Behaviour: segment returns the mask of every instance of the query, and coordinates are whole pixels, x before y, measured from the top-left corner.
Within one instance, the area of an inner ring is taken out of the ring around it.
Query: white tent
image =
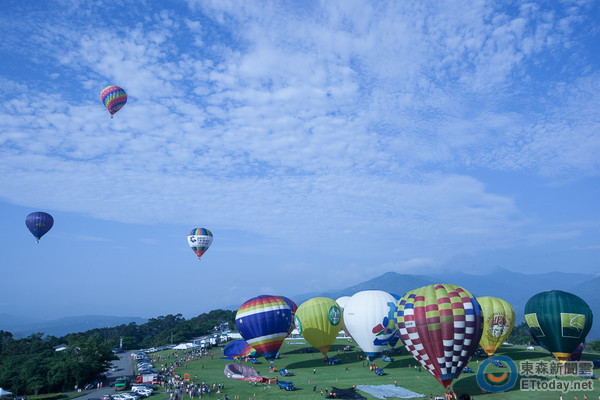
[[[178,350],[185,350],[191,348],[199,347],[200,346],[192,343],[181,343],[173,348],[173,349]]]
[[[7,391],[2,388],[0,388],[0,399],[3,396],[8,395],[12,395],[12,392]]]

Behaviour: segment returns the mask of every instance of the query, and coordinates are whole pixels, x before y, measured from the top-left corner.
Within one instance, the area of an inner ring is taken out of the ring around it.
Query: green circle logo
[[[336,306],[332,306],[329,311],[329,322],[333,325],[335,326],[339,324],[341,319],[341,313],[340,309]]]

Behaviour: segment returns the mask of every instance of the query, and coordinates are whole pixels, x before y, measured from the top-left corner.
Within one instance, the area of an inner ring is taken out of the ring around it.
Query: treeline
[[[234,326],[235,311],[223,310],[215,310],[187,320],[180,314],[163,316],[150,319],[147,323],[139,325],[135,323],[109,328],[99,328],[80,333],[69,334],[59,338],[36,333],[22,339],[15,339],[10,332],[0,331],[0,388],[11,391],[15,396],[68,391],[73,391],[76,384],[79,388],[98,379],[100,373],[107,371],[107,361],[118,359],[111,349],[118,347],[122,337],[124,349],[135,349],[155,347],[171,343],[177,343],[190,340],[194,337],[212,333],[217,326],[227,322],[230,328]],[[66,350],[55,352],[55,347],[63,344],[68,346]]]
[[[515,326],[508,337],[506,341],[513,344],[528,345],[539,346],[535,342],[531,336],[528,326],[524,321],[520,324]],[[584,347],[584,351],[589,352],[600,352],[600,339],[586,341]]]

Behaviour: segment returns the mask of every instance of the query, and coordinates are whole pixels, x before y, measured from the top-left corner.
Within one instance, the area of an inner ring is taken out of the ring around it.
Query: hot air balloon
[[[528,301],[524,310],[526,323],[529,327],[532,337],[544,348],[551,352],[560,363],[565,363],[580,343],[584,341],[592,325],[593,317],[591,309],[583,299],[573,294],[558,290],[551,290],[534,295]]]
[[[291,310],[292,319],[288,333],[288,335],[292,332],[295,326],[294,318],[298,307],[294,301],[284,296],[277,296],[282,299],[287,303]]]
[[[336,302],[339,306],[343,316],[344,308],[346,303],[350,298],[350,296],[341,296],[335,300]],[[341,328],[345,333],[347,337],[351,337],[350,333],[345,324],[344,318],[342,318],[342,323]]]
[[[260,354],[272,363],[280,347],[287,336],[292,319],[291,310],[287,303],[280,296],[262,295],[247,301],[238,309],[235,320],[237,328],[244,340]]]
[[[420,364],[447,389],[453,380],[458,377],[477,348],[482,334],[482,322],[481,309],[475,298],[466,290],[460,286],[449,284],[434,284],[410,291],[399,300],[395,314],[396,323],[402,340],[406,348]]]
[[[249,357],[254,357],[259,354],[244,340],[235,340],[225,346],[223,353],[224,357],[229,357],[234,359],[238,358]]]
[[[483,331],[480,344],[486,353],[490,356],[502,345],[513,329],[515,321],[515,312],[511,305],[506,301],[496,297],[478,297],[477,301],[480,305],[482,309],[483,323]]]
[[[392,295],[384,291],[376,290],[369,290],[356,293],[346,302],[343,313],[343,320],[352,337],[357,343],[371,362],[379,356],[391,341],[397,342],[398,335],[394,319],[394,315],[396,300]]]
[[[207,251],[211,244],[213,240],[213,236],[211,232],[207,229],[203,228],[193,228],[187,238],[188,244],[196,254],[200,260],[203,254]]]
[[[581,358],[583,351],[585,343],[583,342],[582,342],[569,357],[568,360],[569,361],[579,361]]]
[[[118,86],[108,86],[102,90],[101,95],[101,100],[106,108],[109,112],[111,114],[111,118],[113,118],[114,114],[122,108],[126,104],[127,100],[127,94],[123,89]]]
[[[27,227],[36,239],[37,244],[43,235],[44,236],[53,226],[54,222],[53,218],[50,214],[43,212],[33,212],[28,215],[25,222]]]
[[[332,299],[324,297],[317,297],[308,300],[300,305],[296,311],[295,320],[296,329],[308,343],[320,350],[325,357],[329,349],[334,342],[340,330],[342,318],[341,311],[338,304]]]

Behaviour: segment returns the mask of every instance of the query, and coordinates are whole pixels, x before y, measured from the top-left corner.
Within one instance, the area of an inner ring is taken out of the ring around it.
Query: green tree
[[[508,343],[521,344],[526,345],[533,342],[529,329],[528,325],[524,322],[514,327],[507,339]]]
[[[588,342],[587,345],[593,352],[600,352],[600,339],[596,339]]]

